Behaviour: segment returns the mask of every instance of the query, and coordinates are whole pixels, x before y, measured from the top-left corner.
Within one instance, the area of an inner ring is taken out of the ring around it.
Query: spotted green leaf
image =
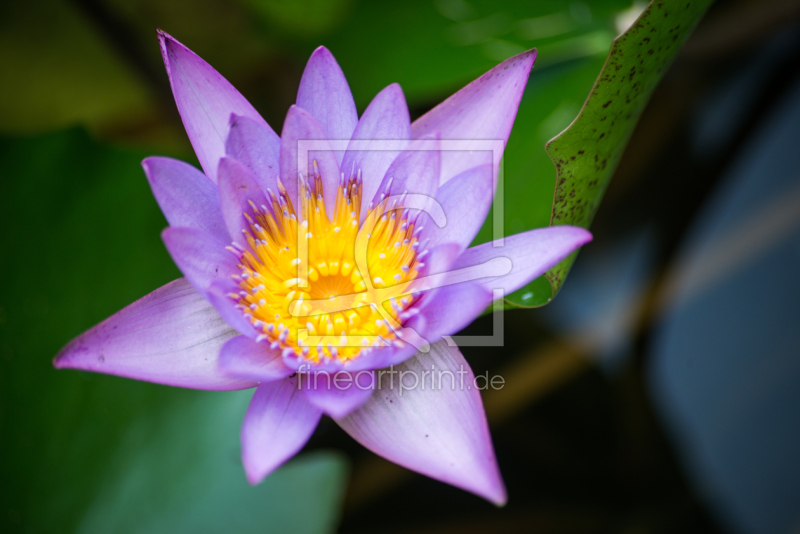
[[[614,40],[605,64],[579,114],[568,128],[547,143],[545,149],[555,165],[557,173],[556,186],[550,225],[574,225],[588,228],[641,113],[653,91],[683,44],[713,0],[653,0],[629,29]],[[554,296],[562,284],[575,258],[575,253],[546,273]]]

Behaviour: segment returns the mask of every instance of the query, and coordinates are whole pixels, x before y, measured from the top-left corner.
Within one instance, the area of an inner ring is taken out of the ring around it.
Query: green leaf
[[[589,227],[636,123],[653,91],[685,41],[713,0],[653,0],[632,26],[614,41],[605,64],[578,116],[566,130],[547,143],[545,148],[556,167],[557,178],[550,225],[572,225]],[[576,252],[548,272],[546,276],[552,287],[552,296],[558,292],[575,258]]]
[[[253,488],[244,481],[239,452],[239,426],[253,391],[198,395],[168,405],[158,414],[139,418],[126,429],[123,439],[92,505],[84,517],[79,529],[81,533],[138,532],[151,534],[234,532],[238,533],[285,532],[319,533],[332,531],[337,519],[346,470],[344,460],[333,452],[318,452],[298,457]]]
[[[98,145],[80,129],[30,138],[0,138],[0,159],[4,164],[0,187],[0,297],[0,475],[1,531],[50,532],[150,532],[160,529],[171,532],[330,532],[335,528],[346,468],[340,458],[326,453],[291,463],[255,488],[247,484],[239,456],[239,429],[251,392],[205,392],[166,387],[103,375],[53,369],[51,359],[70,339],[136,299],[180,275],[158,236],[166,224],[153,198],[139,163],[146,154]]]

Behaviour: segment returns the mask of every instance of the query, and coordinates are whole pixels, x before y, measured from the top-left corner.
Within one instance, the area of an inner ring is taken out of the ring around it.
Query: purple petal
[[[489,306],[493,299],[493,293],[477,283],[467,282],[443,287],[438,290],[429,301],[424,302],[421,307],[419,315],[414,317],[408,326],[415,329],[420,335],[430,343],[434,343],[440,340],[442,336],[455,334],[467,326]]]
[[[213,282],[207,289],[206,296],[222,318],[234,329],[245,336],[252,339],[256,339],[259,334],[249,321],[244,316],[244,312],[236,307],[234,300],[229,295],[235,294],[239,291],[239,287],[229,279],[220,279]]]
[[[420,274],[413,286],[413,290],[424,293],[419,301],[413,306],[419,309],[435,298],[437,293],[450,281],[450,274],[460,254],[460,247],[453,243],[444,243],[428,249],[429,253],[424,259],[424,264],[420,270]],[[416,317],[407,325],[421,333],[418,329],[423,329],[421,321],[425,321],[425,317]]]
[[[424,150],[414,150],[410,147],[394,160],[385,174],[384,178],[378,190],[378,194],[383,193],[390,187],[389,192],[393,195],[401,195],[406,192],[423,195],[434,198],[439,187],[439,180],[442,154],[438,149]],[[435,132],[423,138],[432,141],[435,147],[439,146],[439,134]],[[373,198],[374,205],[378,203],[379,199],[377,195]]]
[[[467,249],[457,260],[452,269],[459,269],[483,263],[495,258],[510,258],[512,265],[511,272],[501,277],[485,278],[478,281],[486,289],[502,288],[507,295],[544,273],[582,245],[591,241],[592,237],[588,231],[582,228],[569,226],[555,226],[525,232],[504,238],[504,246],[494,248],[494,242],[480,245]]]
[[[248,481],[252,484],[256,484],[299,451],[309,439],[321,418],[322,412],[309,403],[305,395],[297,388],[296,377],[259,385],[249,405],[241,431],[242,459]]]
[[[304,358],[297,355],[290,351],[285,351],[283,354],[283,363],[298,373],[305,373],[309,372],[309,368],[308,361]],[[343,369],[344,364],[338,360],[330,360],[314,364],[313,369],[316,371],[334,373]]]
[[[263,190],[271,189],[276,190],[276,178],[279,172],[280,138],[272,129],[260,122],[241,116],[232,116],[230,130],[226,143],[226,154],[231,157],[243,163],[253,174]]]
[[[243,233],[251,230],[250,224],[243,214],[247,213],[252,217],[251,201],[256,207],[264,205],[267,197],[255,178],[245,165],[237,160],[226,157],[221,159],[218,174],[218,182],[222,213],[228,230],[233,240],[241,245],[246,245],[247,241]]]
[[[379,383],[375,393],[364,405],[349,416],[336,421],[344,430],[365,447],[399,465],[479,495],[500,506],[506,501],[506,493],[497,465],[479,391],[475,386],[474,375],[458,349],[441,342],[432,346],[428,354],[415,357],[398,366],[394,375],[385,370],[378,372]],[[415,378],[420,384],[412,388]]]
[[[308,400],[315,406],[331,417],[336,418],[341,418],[346,416],[366,402],[373,393],[375,385],[375,376],[373,370],[363,370],[356,373],[350,373],[346,371],[339,371],[335,373],[319,372],[312,372],[308,374],[298,374],[298,379]]]
[[[373,199],[389,167],[400,152],[395,150],[379,150],[381,140],[409,140],[411,135],[409,112],[402,90],[398,84],[392,84],[381,91],[371,102],[360,119],[352,136],[352,140],[368,140],[376,143],[374,149],[359,151],[349,148],[345,154],[341,167],[342,171],[348,174],[354,169],[361,172],[363,181],[362,199]],[[366,215],[369,202],[362,202],[361,219]]]
[[[348,365],[348,371],[354,372],[366,369],[372,369],[376,370],[385,368],[402,363],[414,356],[418,353],[417,347],[410,344],[406,344],[402,347],[392,346],[374,349],[373,351],[354,360],[352,364]]]
[[[179,227],[169,227],[162,232],[162,238],[171,256],[180,270],[198,292],[204,293],[214,280],[223,279],[230,279],[232,275],[237,274],[237,262],[235,256],[225,248],[226,244],[213,237],[211,234],[195,228]]]
[[[271,350],[266,344],[256,342],[244,336],[239,336],[229,340],[222,348],[219,357],[219,367],[222,373],[231,377],[251,380],[259,382],[270,382],[283,379],[294,373],[293,369],[288,368],[284,363],[279,350]]]
[[[223,242],[231,241],[221,215],[219,195],[216,187],[198,169],[184,162],[164,157],[150,157],[141,162],[156,200],[170,225],[174,227],[192,227],[205,231]]]
[[[310,113],[321,125],[327,139],[336,140],[349,140],[355,130],[358,120],[357,110],[350,90],[342,70],[329,50],[324,47],[319,47],[314,51],[307,64],[300,82],[297,99],[297,105]],[[343,153],[339,152],[335,155],[337,163],[341,164]]]
[[[234,114],[247,117],[269,128],[267,124],[245,98],[226,80],[206,62],[166,33],[159,31],[159,39],[163,58],[177,106],[187,133],[205,173],[212,181],[216,182],[218,160],[225,155],[225,143],[228,136],[230,116]]]
[[[297,194],[298,173],[307,176],[313,171],[312,160],[317,162],[322,179],[324,190],[324,199],[328,216],[332,219],[335,205],[339,180],[339,166],[320,124],[305,110],[297,106],[292,106],[289,111],[285,120],[281,138],[280,169],[282,179],[296,210],[300,207]],[[298,169],[298,151],[299,141],[315,140],[315,149],[308,152],[308,169],[302,168]]]
[[[535,49],[508,59],[466,86],[420,118],[412,124],[412,137],[417,139],[434,131],[439,131],[443,140],[503,140],[503,147],[507,142],[525,86],[536,55]],[[465,170],[487,162],[487,153],[483,151],[447,151],[443,154],[441,184],[445,183]]]
[[[436,200],[440,203],[447,219],[444,227],[439,227],[435,224],[427,224],[422,235],[422,239],[430,238],[430,246],[435,246],[441,243],[448,242],[458,244],[460,251],[466,249],[475,237],[482,226],[490,209],[494,192],[492,170],[491,165],[483,165],[467,170],[443,185],[436,194]]]
[[[420,275],[415,286],[427,290],[443,286],[443,280],[447,277],[447,273],[453,268],[460,254],[460,248],[457,244],[451,243],[443,243],[431,248],[427,247],[429,254],[423,257],[423,265],[420,271]],[[420,251],[420,257],[425,252]]]
[[[250,388],[256,385],[254,380],[228,377],[218,370],[218,355],[223,345],[236,334],[220,317],[215,309],[182,278],[163,286],[120,311],[75,339],[54,358],[54,367],[98,372],[179,387],[210,390],[233,390]]]

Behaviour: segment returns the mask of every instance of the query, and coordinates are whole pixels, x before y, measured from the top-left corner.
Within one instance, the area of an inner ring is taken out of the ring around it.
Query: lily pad
[[[51,359],[69,340],[137,298],[180,275],[158,237],[165,224],[139,164],[145,153],[108,147],[92,141],[81,129],[27,138],[0,138],[0,156],[4,171],[0,187],[0,291],[0,437],[0,502],[4,502],[0,523],[1,532],[332,532],[336,527],[346,468],[340,456],[326,453],[295,460],[254,488],[247,483],[239,456],[239,429],[251,392],[208,392],[166,387],[110,376],[53,369]]]

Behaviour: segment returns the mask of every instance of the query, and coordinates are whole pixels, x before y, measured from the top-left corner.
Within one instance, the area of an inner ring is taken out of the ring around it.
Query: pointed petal
[[[415,140],[434,131],[440,131],[442,139],[487,140],[502,140],[507,143],[525,86],[536,55],[535,49],[508,59],[466,86],[417,120],[412,125],[412,135]],[[487,152],[448,151],[443,154],[441,182],[443,184],[463,171],[478,165],[487,163]]]
[[[459,252],[467,248],[475,237],[482,226],[490,209],[494,192],[492,170],[491,165],[482,165],[465,171],[440,187],[436,195],[436,199],[441,205],[446,217],[445,227],[439,227],[435,224],[427,224],[422,234],[422,239],[429,238],[432,247],[445,242],[456,243],[459,247]]]
[[[306,110],[317,120],[322,127],[327,139],[336,140],[349,140],[355,130],[358,119],[356,107],[350,90],[342,70],[329,50],[324,47],[318,47],[310,58],[303,73],[298,90],[297,105]],[[339,152],[336,156],[337,163],[341,163],[343,154]]]
[[[220,318],[215,309],[182,278],[169,283],[130,305],[78,337],[65,347],[54,359],[54,367],[97,372],[179,387],[210,390],[234,390],[255,387],[254,380],[227,377],[217,369],[218,355],[223,344],[237,334]]]
[[[459,257],[460,251],[459,246],[453,243],[442,243],[432,248],[428,245],[429,254],[423,256],[424,250],[416,257],[421,258],[423,264],[420,269],[420,275],[414,285],[414,289],[431,292],[444,285],[447,274],[452,269]]]
[[[269,128],[267,124],[250,104],[236,89],[205,61],[166,33],[159,31],[158,35],[163,58],[177,106],[187,133],[206,175],[216,183],[216,176],[219,158],[225,155],[225,143],[228,135],[231,113],[247,117]]]
[[[372,370],[363,370],[356,373],[350,373],[346,371],[339,371],[335,373],[319,372],[312,372],[308,374],[298,374],[298,379],[307,398],[312,404],[331,417],[336,418],[341,418],[346,416],[366,402],[373,393],[375,385],[375,376]]]
[[[356,440],[370,450],[400,465],[428,476],[474,493],[498,505],[505,503],[506,493],[497,465],[479,391],[475,388],[474,376],[466,361],[456,347],[448,347],[446,343],[440,342],[433,345],[429,354],[415,357],[398,366],[396,375],[386,376],[378,372],[379,382],[376,392],[365,405],[337,423]],[[391,376],[396,380],[387,388]],[[411,387],[416,379],[418,387]]]
[[[388,169],[373,201],[376,206],[379,201],[379,194],[386,192],[388,187],[390,195],[401,195],[406,192],[423,195],[434,198],[438,189],[442,155],[439,149],[439,134],[435,132],[422,138],[432,141],[436,149],[424,150],[414,150],[412,146],[399,155],[392,163]]]
[[[184,162],[164,157],[150,157],[141,162],[156,200],[170,225],[174,227],[191,227],[205,231],[223,242],[231,241],[221,215],[218,189],[198,169]]]
[[[266,200],[265,192],[261,188],[255,178],[245,165],[237,160],[225,157],[220,160],[218,175],[219,192],[222,212],[228,230],[233,240],[243,246],[248,244],[243,232],[251,230],[250,224],[243,214],[247,213],[252,218],[253,211],[249,202],[253,203],[257,208],[265,204]]]
[[[272,189],[273,191],[277,190],[276,178],[279,174],[280,138],[273,130],[261,122],[243,116],[233,115],[231,119],[230,131],[226,143],[226,154],[244,164],[253,174],[263,190]]]
[[[247,410],[241,431],[242,459],[248,481],[252,484],[256,484],[299,451],[309,439],[321,418],[322,412],[310,404],[303,393],[298,389],[295,377],[259,385]]]
[[[287,115],[281,135],[280,172],[282,179],[296,210],[300,206],[297,195],[298,187],[298,174],[307,175],[305,167],[298,169],[298,151],[299,141],[316,140],[315,144],[320,149],[308,151],[308,173],[313,171],[312,160],[317,162],[322,179],[324,191],[324,199],[328,216],[332,219],[340,176],[339,167],[321,126],[308,111],[297,106],[292,106]]]
[[[494,248],[494,242],[486,243],[467,249],[454,264],[453,269],[459,269],[483,263],[494,258],[503,257],[510,258],[512,265],[511,272],[501,277],[483,278],[477,281],[487,289],[502,288],[507,295],[544,273],[563,259],[576,249],[592,239],[591,234],[586,229],[569,226],[555,226],[525,232],[504,238],[504,246]]]
[[[206,296],[211,303],[225,322],[241,334],[249,338],[254,340],[258,337],[259,333],[244,316],[244,312],[236,307],[235,301],[229,296],[235,294],[239,291],[239,287],[229,279],[217,279],[206,289]]]
[[[236,268],[237,261],[232,253],[225,249],[226,244],[218,240],[208,233],[195,228],[177,227],[169,227],[162,232],[162,238],[169,253],[180,270],[198,292],[204,293],[215,279],[228,279],[238,272]]]
[[[408,140],[411,136],[410,118],[406,102],[399,84],[392,84],[381,91],[371,102],[360,119],[352,136],[352,140],[368,140],[374,142],[376,146],[372,150],[358,151],[348,147],[340,168],[347,176],[354,169],[361,172],[363,181],[362,200],[361,221],[365,215],[370,201],[374,197],[389,167],[400,152],[395,150],[380,150],[380,140]]]
[[[460,254],[459,246],[453,243],[444,243],[428,249],[429,253],[425,258],[420,271],[420,275],[415,282],[413,287],[414,291],[423,293],[419,301],[414,304],[414,308],[420,309],[436,298],[437,293],[445,287],[450,278],[450,274]],[[417,317],[407,324],[415,329],[422,328],[420,321],[424,321],[424,317]]]
[[[424,303],[418,316],[414,317],[408,325],[413,328],[418,325],[418,333],[431,344],[440,340],[442,336],[455,334],[467,326],[489,306],[494,298],[492,292],[476,283],[468,282],[444,287],[438,290],[430,301]],[[425,323],[419,323],[420,319]]]
[[[270,382],[283,379],[294,373],[293,369],[288,368],[283,362],[280,350],[271,350],[267,344],[256,342],[244,336],[239,336],[229,340],[223,345],[219,357],[219,367],[222,373],[231,377],[261,382]]]

